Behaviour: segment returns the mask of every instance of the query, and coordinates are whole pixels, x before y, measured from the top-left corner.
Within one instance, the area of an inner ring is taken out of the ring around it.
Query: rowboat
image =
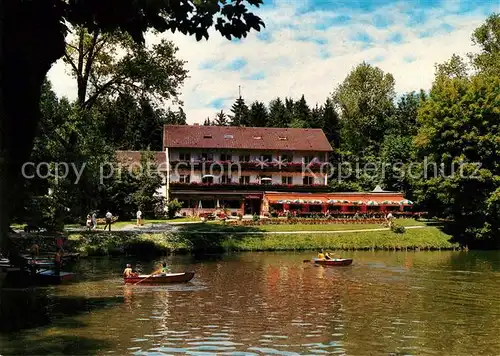
[[[48,271],[43,271],[36,274],[36,276],[38,280],[41,284],[48,284],[46,285],[55,284],[61,284],[69,281],[72,280],[75,274],[74,273],[64,272],[59,272],[59,274],[51,270],[46,270]]]
[[[341,259],[336,259],[324,260],[314,259],[309,261],[318,265],[331,266],[347,266],[352,264],[353,260],[354,259],[349,259],[339,258]]]
[[[124,277],[124,282],[127,284],[134,284],[140,282],[140,284],[156,284],[179,283],[184,283],[189,281],[194,278],[194,272],[186,272],[184,273],[175,273],[156,275],[141,275],[130,277]]]

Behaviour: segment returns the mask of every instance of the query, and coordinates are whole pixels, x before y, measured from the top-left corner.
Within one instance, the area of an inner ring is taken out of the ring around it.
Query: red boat
[[[344,266],[351,265],[353,261],[353,259],[346,259],[342,258],[340,259],[336,259],[324,260],[314,259],[310,261],[312,262],[319,265],[332,266]]]
[[[132,277],[124,277],[124,282],[127,284],[156,284],[179,283],[183,283],[188,282],[194,278],[194,272],[187,272],[183,273],[174,273],[158,275],[140,275]]]

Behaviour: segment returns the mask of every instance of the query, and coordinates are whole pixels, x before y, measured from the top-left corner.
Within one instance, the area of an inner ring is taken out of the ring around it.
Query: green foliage
[[[135,150],[137,151],[150,149],[157,151],[162,150],[163,146],[163,126],[166,124],[185,124],[185,114],[181,109],[175,113],[169,109],[166,111],[157,107],[150,101],[145,98],[136,99],[131,95],[127,93],[123,93],[116,98],[105,98],[95,106],[95,110],[103,119],[103,133],[106,138],[109,145],[118,150]]]
[[[246,104],[244,99],[240,96],[233,105],[231,109],[232,115],[230,115],[230,122],[231,126],[250,126],[250,112],[248,107]]]
[[[335,90],[332,97],[334,102],[341,111],[343,150],[347,150],[358,156],[365,154],[375,154],[378,150],[386,129],[388,119],[394,110],[393,100],[395,96],[394,87],[394,79],[392,75],[384,72],[378,68],[364,62],[355,68]]]
[[[168,218],[173,219],[176,215],[181,209],[183,205],[184,204],[180,202],[176,199],[169,201],[167,205],[167,210]]]
[[[215,126],[228,126],[229,123],[227,115],[225,114],[223,110],[221,110],[221,111],[217,113],[215,118],[214,121],[213,120]],[[208,125],[210,125],[210,122],[208,122]],[[207,120],[209,120],[208,118]]]
[[[396,233],[397,234],[402,234],[406,232],[406,231],[405,227],[400,225],[394,224],[392,224],[390,228],[392,232]]]
[[[283,102],[279,97],[270,101],[269,105],[268,126],[271,127],[275,127],[284,128],[290,126],[291,117],[288,115],[287,110]]]
[[[434,216],[451,218],[454,222],[455,234],[465,243],[472,245],[478,241],[490,246],[498,246],[498,219],[490,213],[496,209],[496,193],[500,185],[500,142],[498,138],[500,134],[499,122],[500,118],[500,77],[480,74],[469,78],[455,77],[441,77],[435,83],[428,99],[419,112],[419,120],[422,126],[416,139],[419,157],[427,157],[429,161],[445,168],[436,173],[432,172],[418,183],[418,195],[422,206]]]
[[[185,62],[175,57],[178,49],[172,42],[162,39],[159,43],[147,48],[136,44],[130,36],[121,32],[103,33],[97,30],[90,34],[84,27],[78,27],[74,30],[77,35],[74,41],[68,43],[64,59],[69,66],[78,86],[78,102],[80,106],[88,108],[95,104],[100,97],[106,97],[111,93],[123,93],[132,94],[138,98],[146,96],[162,100],[177,99],[180,87],[187,76],[187,72],[184,68]]]
[[[158,211],[157,206],[161,204],[164,198],[158,193],[158,189],[162,186],[162,180],[156,164],[155,153],[150,151],[143,151],[141,154],[141,168],[133,172],[136,177],[137,190],[132,195],[132,200],[135,205],[140,208],[144,215],[145,216],[156,216],[156,212]]]
[[[472,63],[476,69],[483,73],[497,76],[500,71],[500,13],[492,13],[484,23],[473,32],[472,39],[473,44],[479,47],[479,53],[473,53],[469,54],[469,58],[471,59]]]
[[[265,25],[259,17],[248,11],[250,6],[258,7],[263,4],[263,0],[248,0],[245,5],[236,2],[222,3],[214,1],[193,1],[179,6],[170,2],[139,2],[130,0],[116,1],[112,3],[106,2],[83,1],[66,4],[66,2],[57,2],[57,12],[63,15],[65,19],[73,25],[86,26],[91,29],[102,29],[108,31],[112,31],[120,29],[130,34],[135,41],[140,43],[144,42],[144,34],[149,28],[162,32],[169,30],[173,32],[178,31],[185,35],[194,35],[199,42],[203,38],[209,39],[208,29],[213,26],[217,32],[229,39],[246,37],[247,33],[252,29],[259,31]],[[213,17],[217,17],[215,22]]]
[[[260,220],[260,216],[256,214],[254,214],[252,218],[252,219],[254,222],[258,222]]]
[[[257,101],[256,101],[251,105],[249,113],[250,125],[250,126],[257,127],[264,127],[268,125],[268,121],[269,117],[268,111],[264,103]]]

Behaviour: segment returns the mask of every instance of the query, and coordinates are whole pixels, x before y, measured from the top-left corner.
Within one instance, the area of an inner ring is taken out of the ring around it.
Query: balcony
[[[200,190],[204,191],[217,190],[228,190],[251,191],[268,191],[291,192],[330,192],[330,186],[320,184],[304,185],[280,184],[268,184],[252,183],[248,184],[232,183],[228,183],[224,184],[220,183],[204,183],[194,182],[190,183],[172,182],[170,184],[170,188],[174,190]]]
[[[170,166],[175,169],[190,168],[197,170],[204,169],[206,170],[211,168],[212,171],[218,171],[222,167],[226,169],[230,166],[232,171],[236,171],[240,168],[242,170],[278,171],[285,172],[296,172],[308,169],[314,172],[318,172],[323,167],[323,173],[327,173],[327,169],[326,162],[314,162],[307,164],[300,162],[280,162],[276,161],[270,162],[265,162],[257,160],[245,162],[233,161],[184,161],[176,160],[174,161],[170,161]]]

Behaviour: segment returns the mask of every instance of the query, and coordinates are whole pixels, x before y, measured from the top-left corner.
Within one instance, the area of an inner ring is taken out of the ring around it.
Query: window
[[[280,157],[282,162],[293,162],[293,155],[291,154],[282,154]]]
[[[226,139],[232,139],[233,137],[233,135],[231,134],[225,134],[224,137]]]
[[[231,182],[231,177],[224,175],[220,177],[220,182],[223,184],[230,184]]]
[[[250,160],[250,156],[248,155],[240,155],[239,157],[239,161],[242,162],[249,162]]]
[[[272,184],[272,177],[270,176],[261,176],[260,179],[262,185],[268,185]]]
[[[293,184],[293,177],[291,176],[282,176],[282,184],[290,185]]]
[[[313,177],[312,177],[306,176],[308,177],[304,177],[303,180],[303,185],[312,185],[313,183]]]
[[[220,158],[221,161],[231,161],[232,159],[232,155],[228,153],[221,153]]]
[[[206,176],[202,178],[202,183],[206,183],[211,184],[213,183],[214,177],[212,176]]]
[[[272,155],[271,155],[265,154],[267,155],[261,155],[260,159],[261,161],[270,162],[272,161]]]
[[[263,138],[260,136],[253,136],[253,139],[257,140],[261,140]]]
[[[210,134],[204,134],[203,138],[212,138],[212,135]]]
[[[313,156],[304,156],[303,160],[305,164],[312,163],[310,162],[314,161],[315,157]]]
[[[240,176],[239,181],[240,184],[249,184],[250,182],[250,176]]]
[[[283,136],[279,136],[278,139],[283,141],[288,139],[286,138],[288,137]]]
[[[191,160],[191,156],[190,153],[186,153],[182,152],[180,153],[179,154],[179,160],[182,161],[189,161]]]
[[[190,183],[190,175],[180,175],[179,178],[179,182],[184,183]]]
[[[213,161],[213,154],[211,153],[202,153],[201,157],[202,161]]]

